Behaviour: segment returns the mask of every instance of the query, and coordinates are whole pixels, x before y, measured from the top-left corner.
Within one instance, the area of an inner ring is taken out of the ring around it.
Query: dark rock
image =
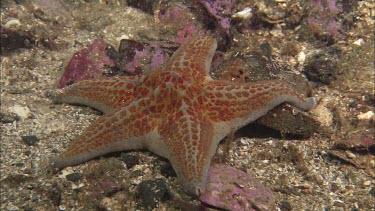
[[[284,104],[275,108],[266,115],[258,119],[256,122],[260,124],[275,130],[280,131],[282,136],[289,139],[289,136],[294,136],[292,138],[307,138],[311,136],[319,130],[320,126],[319,122],[315,120],[309,115],[305,113],[301,112],[296,113],[293,107],[289,105]]]
[[[140,162],[140,157],[136,155],[134,155],[130,153],[121,153],[121,160],[125,163],[127,168],[130,169],[134,166],[139,164]]]
[[[25,90],[19,87],[9,87],[8,92],[8,93],[13,94],[23,94],[29,92],[29,90]]]
[[[15,121],[19,120],[19,118],[16,114],[12,113],[0,113],[0,122],[5,123],[11,123]]]
[[[280,202],[280,207],[281,211],[291,211],[292,209],[292,208],[291,204],[287,201],[284,200]]]
[[[79,181],[82,177],[82,175],[80,173],[76,172],[66,175],[66,179],[70,181],[75,182]]]
[[[341,189],[341,186],[340,185],[336,183],[332,183],[331,186],[330,190],[335,193],[336,192]]]
[[[375,197],[375,186],[371,188],[369,192],[370,195],[374,197]]]
[[[308,78],[310,80],[316,82],[320,82],[324,84],[329,84],[333,81],[337,79],[337,75],[339,74],[338,59],[335,55],[329,54],[324,54],[320,53],[315,55],[310,59],[308,59],[308,61],[304,68],[304,72]]]
[[[136,8],[141,10],[146,13],[151,14],[153,14],[154,8],[157,4],[158,1],[150,0],[128,0],[126,1],[128,5],[128,6]]]
[[[48,198],[50,198],[52,202],[55,206],[59,206],[61,202],[62,192],[62,191],[58,184],[56,183],[54,183],[50,189],[48,191]]]
[[[134,170],[136,171],[132,171],[130,175],[131,178],[134,178],[139,177],[145,174],[144,173],[142,170]]]
[[[122,190],[122,184],[115,178],[103,178],[102,180],[98,181],[98,183],[96,185],[97,191],[107,197],[112,195]]]
[[[35,39],[29,32],[20,31],[16,31],[9,29],[4,29],[3,26],[1,31],[0,29],[0,37],[1,41],[0,46],[0,54],[11,52],[16,50],[20,48],[30,48],[31,44],[29,43],[34,43]]]
[[[163,162],[165,163],[161,166],[160,171],[161,174],[166,177],[175,177],[177,176],[170,162]]]
[[[22,140],[29,146],[35,146],[39,141],[39,139],[34,135],[30,135],[32,136],[21,136]]]
[[[140,199],[143,205],[151,209],[156,208],[159,201],[164,201],[167,197],[168,192],[165,180],[158,178],[160,179],[142,181],[138,186],[139,196]]]
[[[20,186],[20,185],[25,183],[34,181],[36,179],[33,177],[31,177],[24,174],[16,174],[14,175],[10,175],[2,180],[0,182],[0,186],[6,188],[12,188]]]

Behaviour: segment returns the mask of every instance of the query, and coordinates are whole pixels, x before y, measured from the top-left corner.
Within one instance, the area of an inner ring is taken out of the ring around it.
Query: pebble
[[[19,118],[16,114],[12,113],[0,113],[0,122],[5,123],[11,123],[15,121],[19,120]]]
[[[232,14],[232,19],[245,20],[249,19],[253,16],[252,9],[253,8],[247,7],[242,10],[238,12],[233,15]]]
[[[375,186],[371,188],[369,192],[370,195],[374,197],[375,197]]]
[[[299,64],[304,64],[304,63],[306,59],[306,54],[302,51],[298,53],[297,56],[297,60]]]
[[[70,181],[75,182],[79,181],[82,177],[81,173],[77,172],[76,172],[66,175],[66,179]]]
[[[321,82],[324,84],[329,84],[333,81],[336,80],[338,72],[339,72],[338,63],[336,56],[332,54],[325,54],[320,53],[313,55],[308,61],[304,67],[304,71],[307,76],[309,80],[311,80],[315,82]]]
[[[28,136],[21,136],[22,140],[29,146],[35,146],[39,141],[39,140],[35,135],[32,135]]]
[[[12,19],[14,20],[9,20],[9,21],[4,24],[6,25],[4,25],[6,29],[12,28],[16,28],[20,26],[21,26],[21,22],[17,19]]]
[[[25,119],[31,116],[30,109],[27,107],[26,106],[14,105],[13,108],[14,113],[22,119]]]
[[[156,208],[158,204],[158,202],[166,199],[168,194],[167,185],[166,187],[166,182],[164,179],[158,178],[159,179],[151,180],[147,180],[143,181],[138,185],[139,197],[143,205],[151,209]]]
[[[18,207],[12,204],[8,204],[6,208],[7,210],[8,211],[16,211],[20,210]]]
[[[343,201],[339,200],[334,200],[333,205],[337,207],[345,207],[345,203]]]
[[[134,166],[139,164],[140,162],[140,157],[136,155],[134,155],[130,153],[121,153],[120,158],[121,156],[121,160],[125,163],[127,168],[130,169]]]
[[[356,158],[356,155],[351,152],[347,150],[345,152],[347,156],[348,157],[352,159]]]
[[[364,41],[361,37],[360,39],[356,40],[353,44],[360,46],[361,45],[365,42]]]
[[[283,200],[282,202],[281,200],[280,207],[281,211],[289,211],[293,210],[291,204],[287,201]]]
[[[166,177],[175,177],[177,176],[174,170],[173,169],[172,164],[171,166],[170,162],[165,162],[165,164],[161,166],[160,171],[161,174]]]
[[[368,181],[364,181],[363,185],[366,186],[370,186],[372,182],[369,180]]]
[[[369,111],[365,113],[359,113],[361,114],[357,115],[357,118],[360,120],[369,120],[373,118],[375,114],[373,111]]]

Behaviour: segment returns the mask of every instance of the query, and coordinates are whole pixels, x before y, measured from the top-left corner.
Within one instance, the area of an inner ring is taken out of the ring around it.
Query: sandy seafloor
[[[160,173],[160,169],[167,161],[147,151],[130,151],[142,161],[129,170],[121,160],[119,153],[90,161],[80,165],[66,168],[60,171],[52,171],[48,165],[48,159],[63,151],[89,124],[99,117],[100,113],[89,108],[63,104],[54,104],[44,96],[47,90],[55,89],[64,68],[74,53],[88,45],[94,39],[100,37],[116,47],[122,38],[141,39],[158,37],[158,33],[156,24],[153,16],[123,5],[116,1],[87,3],[82,1],[80,7],[75,4],[67,8],[73,15],[65,15],[64,10],[52,12],[45,9],[50,18],[55,14],[65,17],[67,26],[62,27],[56,44],[49,47],[44,43],[31,44],[28,48],[21,48],[1,54],[1,113],[9,117],[16,114],[15,121],[8,123],[1,122],[1,151],[0,210],[147,210],[146,205],[141,203],[136,187],[141,181],[158,178],[164,179],[167,183],[169,198],[158,203],[156,210],[187,210],[199,208],[199,201],[185,194],[179,184],[176,177],[166,177]],[[349,158],[356,158],[363,163],[354,165],[331,156],[329,152],[336,142],[348,139],[363,138],[374,141],[374,95],[374,44],[373,27],[374,7],[371,1],[352,1],[357,4],[356,9],[357,20],[355,26],[347,32],[346,38],[335,40],[336,47],[342,51],[342,57],[338,60],[340,72],[335,80],[328,84],[312,82],[312,94],[320,100],[318,106],[308,113],[324,127],[308,139],[298,140],[287,140],[271,136],[263,138],[235,136],[230,144],[220,144],[218,156],[225,156],[224,163],[243,170],[257,178],[274,192],[279,210],[375,210],[375,201],[374,154],[365,150],[360,152],[349,150],[345,152]],[[32,7],[6,0],[2,6],[1,23],[20,31],[33,31],[37,36],[49,35],[48,29],[55,30],[49,20],[31,13]],[[252,39],[258,36],[268,40],[271,45],[281,40],[270,29],[264,28],[237,36],[242,39]],[[296,57],[281,55],[276,44],[275,57],[288,63],[297,71],[302,69],[303,63],[296,62]],[[310,43],[297,40],[305,55],[326,49],[314,46]],[[68,181],[65,176],[78,171],[83,177],[77,182]],[[30,146],[22,140],[21,136],[36,136],[38,140],[36,144]],[[106,178],[110,178],[109,182],[105,181],[110,191],[97,188]],[[285,34],[285,39],[293,39],[293,33],[279,32]],[[20,22],[13,25],[7,22],[15,19]],[[34,1],[43,9],[43,1]]]

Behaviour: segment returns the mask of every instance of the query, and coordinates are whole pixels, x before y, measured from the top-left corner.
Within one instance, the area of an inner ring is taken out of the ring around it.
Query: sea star
[[[58,168],[79,164],[98,156],[117,151],[141,149],[147,149],[159,155],[168,159],[171,163],[183,187],[191,193],[199,195],[205,191],[207,173],[212,158],[220,141],[229,133],[257,119],[279,104],[286,102],[303,110],[310,110],[315,104],[314,98],[304,98],[283,81],[266,81],[251,83],[237,83],[220,80],[214,80],[210,77],[209,72],[212,59],[217,46],[216,40],[209,36],[195,35],[178,49],[167,63],[164,68],[148,74],[127,77],[107,78],[81,81],[64,89],[59,94],[49,94],[55,101],[60,102],[86,105],[102,111],[104,115],[99,118],[58,157],[53,161],[53,165]]]

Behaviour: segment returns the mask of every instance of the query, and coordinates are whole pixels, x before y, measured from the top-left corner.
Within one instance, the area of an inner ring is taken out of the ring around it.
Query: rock
[[[7,205],[6,208],[7,211],[16,211],[20,210],[19,207],[16,206],[10,203],[10,204]]]
[[[254,178],[242,171],[229,166],[215,164],[217,165],[211,165],[208,173],[206,191],[201,195],[199,199],[206,204],[226,210],[275,210],[275,198],[271,190],[262,185],[259,180]]]
[[[284,200],[280,202],[280,207],[281,211],[289,211],[293,210],[291,204],[287,201]]]
[[[140,157],[136,155],[134,155],[130,153],[121,153],[121,160],[125,163],[127,168],[130,169],[134,166],[139,164],[140,162]]]
[[[151,209],[156,208],[158,204],[159,201],[163,201],[167,198],[168,192],[165,180],[160,178],[159,179],[142,181],[138,186],[139,196],[140,199],[143,205]]]
[[[141,10],[146,13],[151,14],[153,14],[154,10],[154,9],[157,5],[158,1],[150,0],[126,0],[126,2],[128,6],[136,8]]]
[[[62,194],[62,190],[58,184],[59,183],[53,183],[51,187],[48,190],[47,194],[48,198],[50,198],[53,203],[55,206],[59,206],[61,202]]]
[[[325,54],[321,53],[318,53],[309,58],[304,68],[304,72],[308,78],[312,81],[316,82],[320,82],[324,84],[329,84],[336,80],[337,76],[339,72],[338,60],[335,55],[329,53]]]
[[[303,138],[307,138],[311,136],[318,131],[320,127],[320,123],[305,113],[301,112],[296,112],[292,106],[284,104],[272,110],[266,115],[259,118],[256,122],[260,124],[281,132],[282,135],[288,135],[297,136]]]
[[[29,108],[25,106],[15,105],[13,107],[14,114],[15,112],[19,118],[20,116],[20,119],[26,119],[31,116],[31,113]]]
[[[161,166],[160,171],[161,174],[166,177],[175,177],[177,176],[170,162],[164,162],[164,165]]]
[[[96,39],[88,47],[77,52],[75,54],[71,59],[65,69],[64,73],[59,82],[58,87],[60,89],[82,80],[91,79],[99,76],[105,71],[105,66],[109,66],[111,67],[115,65],[115,62],[106,55],[106,50],[107,44],[104,40]]]
[[[39,141],[39,139],[34,135],[30,135],[32,136],[21,136],[22,140],[29,146],[35,146]]]
[[[82,175],[80,173],[76,172],[66,175],[66,179],[70,181],[75,182],[79,181],[82,177]]]
[[[0,116],[0,122],[5,123],[11,123],[15,121],[18,121],[19,119],[19,118],[16,114],[12,113],[2,113],[1,111]]]
[[[375,197],[375,186],[371,188],[369,192],[370,195],[374,197]]]
[[[219,25],[221,30],[222,30],[228,35],[230,35],[231,21],[231,17],[233,5],[232,0],[201,0],[203,1],[198,1],[206,8],[208,12],[209,13],[215,18]]]

